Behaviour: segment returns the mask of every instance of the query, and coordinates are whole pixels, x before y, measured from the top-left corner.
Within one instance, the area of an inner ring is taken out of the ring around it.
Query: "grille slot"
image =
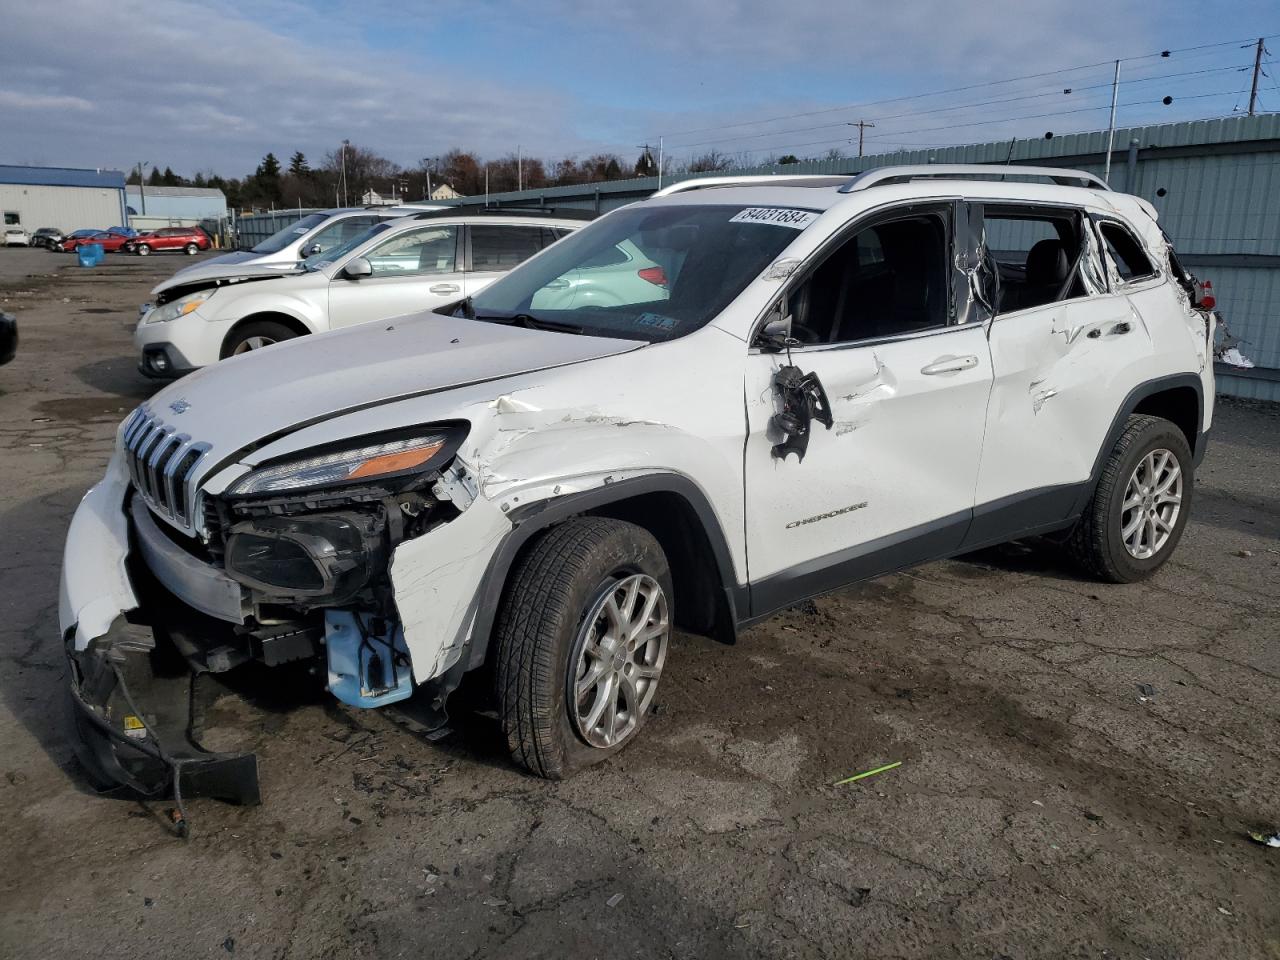
[[[193,507],[196,497],[194,478],[196,468],[203,456],[210,448],[209,444],[196,441],[155,417],[142,405],[131,415],[122,432],[123,451],[134,488],[153,512],[187,534],[195,536],[198,517]]]

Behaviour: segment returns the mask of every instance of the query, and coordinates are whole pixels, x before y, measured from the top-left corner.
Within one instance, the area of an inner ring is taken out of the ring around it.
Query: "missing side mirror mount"
[[[772,447],[772,457],[785,460],[788,454],[795,452],[801,463],[807,450],[812,423],[815,419],[830,430],[834,423],[829,401],[816,372],[804,373],[794,365],[784,365],[775,372],[773,384],[780,402],[780,409],[772,418],[769,425],[782,434],[783,439]]]

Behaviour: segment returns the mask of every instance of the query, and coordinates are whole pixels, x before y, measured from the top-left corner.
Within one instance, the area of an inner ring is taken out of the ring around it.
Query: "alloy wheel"
[[[1163,548],[1174,531],[1181,509],[1183,489],[1182,472],[1178,459],[1170,450],[1161,448],[1147,453],[1136,466],[1127,484],[1120,517],[1121,539],[1130,555],[1139,560],[1150,559]]]
[[[238,355],[268,346],[277,342],[277,341],[271,338],[263,336],[253,336],[242,341],[232,350],[232,355]]]
[[[571,719],[580,736],[592,747],[604,748],[615,747],[631,735],[651,705],[666,656],[670,633],[667,598],[660,584],[651,576],[635,574],[611,583],[599,595],[586,616],[571,653],[568,696]]]

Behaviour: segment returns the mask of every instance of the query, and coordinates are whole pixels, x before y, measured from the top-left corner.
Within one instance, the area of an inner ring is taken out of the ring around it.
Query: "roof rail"
[[[430,219],[452,217],[491,216],[506,216],[518,218],[528,217],[535,218],[577,220],[588,221],[596,219],[599,215],[592,209],[545,206],[512,206],[508,207],[496,206],[483,207],[462,205],[408,215],[414,219]]]
[[[662,197],[689,191],[716,187],[762,185],[772,184],[782,186],[803,185],[803,181],[826,181],[833,186],[845,181],[844,177],[837,175],[804,175],[770,174],[696,178],[677,182],[654,193],[650,197]]]
[[[840,189],[840,193],[851,193],[888,182],[930,178],[949,179],[979,178],[989,180],[1010,177],[1033,177],[1051,180],[1060,185],[1087,186],[1109,191],[1110,187],[1100,177],[1085,171],[1061,168],[1013,165],[975,164],[931,164],[921,165],[888,166],[865,171],[848,180]]]

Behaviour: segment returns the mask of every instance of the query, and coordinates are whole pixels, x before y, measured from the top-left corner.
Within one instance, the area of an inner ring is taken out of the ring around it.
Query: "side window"
[[[886,337],[944,327],[951,317],[951,283],[948,229],[944,214],[929,212],[879,222],[860,230],[829,255],[788,296],[787,306],[792,320],[792,335],[804,343],[834,343]]]
[[[1008,313],[1087,295],[1088,291],[1081,279],[1081,263],[1086,255],[1081,228],[1082,217],[1079,213],[1035,212],[1016,208],[988,207],[983,218],[986,247],[998,274],[998,292],[997,313]]]
[[[379,222],[379,218],[370,216],[354,216],[339,220],[320,230],[306,241],[305,248],[308,254],[316,244],[320,248],[319,252],[325,252],[346,242],[361,234],[375,223]]]
[[[1129,282],[1154,275],[1156,271],[1139,241],[1127,228],[1115,221],[1102,221],[1098,226],[1110,258],[1120,279],[1124,282]]]
[[[365,255],[373,267],[373,276],[431,275],[453,273],[456,269],[457,226],[434,226],[407,231],[384,242]]]
[[[476,271],[503,271],[511,269],[538,252],[542,246],[541,228],[533,226],[479,224],[471,226],[472,269]]]

